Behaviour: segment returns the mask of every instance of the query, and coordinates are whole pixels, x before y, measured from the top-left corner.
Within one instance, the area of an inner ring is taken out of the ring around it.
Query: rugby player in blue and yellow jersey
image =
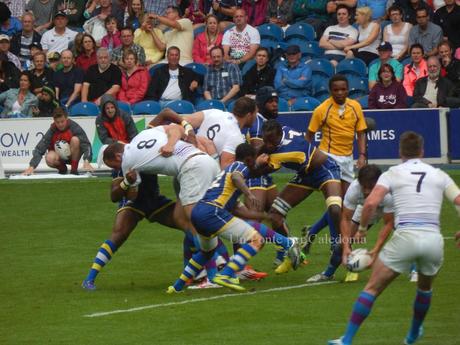
[[[224,268],[213,279],[214,283],[239,291],[245,290],[234,277],[236,273],[244,268],[247,262],[261,250],[265,241],[275,243],[282,246],[287,250],[286,264],[296,269],[300,262],[300,246],[295,240],[287,238],[277,233],[260,223],[249,223],[237,217],[239,215],[246,219],[254,218],[255,212],[249,210],[243,206],[238,206],[238,199],[243,193],[248,201],[256,206],[259,202],[249,189],[246,183],[255,165],[256,155],[254,148],[250,144],[245,143],[238,146],[235,153],[235,161],[225,168],[215,179],[204,196],[195,206],[192,211],[191,220],[199,235],[200,241],[200,252],[194,254],[178,280],[166,292],[172,293],[181,291],[188,280],[196,275],[213,255],[218,242],[218,237],[225,238],[241,245]]]
[[[267,120],[263,126],[264,154],[259,157],[258,163],[262,164],[261,171],[268,172],[273,172],[283,167],[293,170],[297,172],[291,181],[287,184],[274,201],[269,213],[273,227],[277,232],[280,228],[286,230],[285,219],[289,210],[297,205],[310,195],[315,190],[319,190],[324,194],[328,211],[332,219],[338,228],[340,221],[341,208],[342,204],[340,177],[340,168],[334,160],[316,148],[314,144],[307,141],[302,133],[298,132],[287,126],[281,126],[277,121]],[[329,264],[336,268],[341,264],[341,245],[337,242]],[[283,273],[288,271],[289,267],[285,267],[284,262],[276,269],[276,273]]]

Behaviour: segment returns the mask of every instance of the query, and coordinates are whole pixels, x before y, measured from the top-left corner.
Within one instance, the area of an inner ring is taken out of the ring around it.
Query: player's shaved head
[[[414,158],[419,158],[423,156],[424,139],[421,135],[415,132],[411,131],[405,131],[400,137],[399,147],[400,155],[403,158],[409,159]]]

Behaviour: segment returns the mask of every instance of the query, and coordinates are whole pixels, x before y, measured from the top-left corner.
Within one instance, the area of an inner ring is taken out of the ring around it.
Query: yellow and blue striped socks
[[[86,279],[88,281],[95,281],[96,277],[102,268],[109,262],[116,251],[117,247],[112,241],[106,240],[100,247],[95,258],[92,266],[88,275]]]
[[[227,264],[220,272],[221,275],[231,276],[230,277],[234,276],[236,272],[238,272],[243,269],[251,258],[257,254],[257,250],[252,247],[251,245],[247,244],[243,244],[237,251],[230,259],[230,260]]]

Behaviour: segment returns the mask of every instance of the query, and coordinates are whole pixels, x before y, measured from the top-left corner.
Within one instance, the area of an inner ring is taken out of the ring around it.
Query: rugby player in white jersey
[[[373,214],[386,195],[390,192],[393,198],[395,214],[395,233],[383,248],[373,265],[373,270],[369,281],[353,306],[353,310],[344,336],[339,339],[329,341],[328,345],[350,345],[361,324],[369,314],[375,300],[396,277],[409,270],[413,262],[416,262],[419,272],[418,287],[414,304],[413,317],[409,331],[404,340],[404,344],[414,344],[419,340],[423,333],[422,325],[431,303],[432,289],[432,283],[443,262],[443,238],[440,232],[439,221],[443,195],[456,205],[457,210],[460,216],[460,189],[452,179],[444,172],[425,163],[421,159],[424,153],[423,146],[423,137],[414,132],[406,132],[401,135],[399,147],[402,163],[391,168],[381,175],[375,187],[365,201],[358,231],[366,232]]]
[[[241,129],[250,127],[254,121],[257,113],[257,109],[255,101],[246,97],[241,97],[236,101],[233,109],[233,113],[221,111],[217,109],[213,109],[196,112],[190,115],[179,115],[170,109],[166,109],[159,113],[150,123],[151,126],[156,126],[172,122],[183,126],[187,134],[195,129],[197,137],[205,137],[213,142],[217,152],[221,169],[225,168],[235,160],[235,151],[237,146],[245,141],[244,137],[241,132]]]
[[[342,216],[340,226],[343,248],[342,260],[345,265],[348,257],[352,250],[351,245],[355,240],[358,243],[363,241],[364,232],[358,232],[358,226],[360,222],[362,211],[362,206],[365,200],[374,187],[378,179],[382,173],[378,166],[371,164],[363,167],[359,170],[358,177],[350,185],[345,195],[342,210]],[[384,226],[373,248],[370,252],[371,256],[375,257],[381,249],[387,238],[393,229],[394,225],[393,201],[391,195],[387,194],[379,205],[375,214],[369,224],[369,228],[383,218]],[[348,272],[344,282],[349,282],[358,280],[358,273],[352,272]]]

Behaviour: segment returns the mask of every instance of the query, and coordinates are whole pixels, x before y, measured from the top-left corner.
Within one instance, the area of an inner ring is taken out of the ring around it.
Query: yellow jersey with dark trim
[[[232,178],[232,174],[236,172],[242,175],[242,176],[246,181],[249,177],[249,169],[243,162],[235,161],[219,173],[209,188],[201,201],[214,204],[229,211],[233,210],[238,199],[242,192],[234,185]]]
[[[353,150],[353,144],[356,132],[366,130],[367,127],[362,109],[360,105],[357,101],[347,98],[343,106],[338,105],[331,96],[314,110],[313,114],[308,127],[309,132],[316,132],[321,130],[322,134],[322,138],[319,147],[323,151],[340,156],[348,156],[352,154]]]
[[[304,134],[296,131],[290,127],[284,125],[282,128],[283,133],[282,138],[275,152],[271,153],[269,156],[269,165],[276,170],[280,169],[282,166],[296,171],[307,170],[316,148],[314,144],[309,143],[305,138]]]

